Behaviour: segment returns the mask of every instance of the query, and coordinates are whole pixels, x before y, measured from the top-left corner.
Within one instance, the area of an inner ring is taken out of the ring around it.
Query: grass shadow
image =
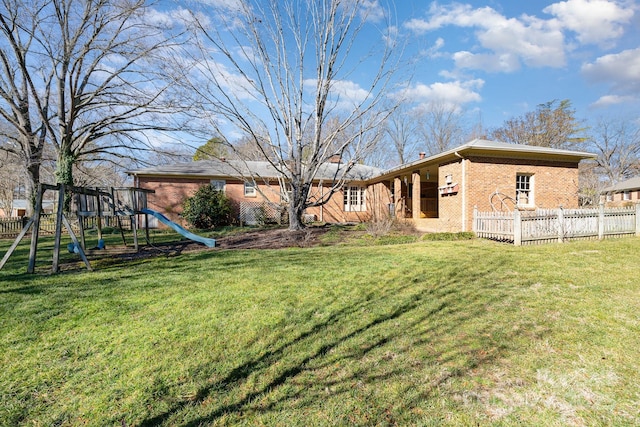
[[[440,271],[432,277],[416,276],[406,284],[388,283],[388,290],[373,298],[366,296],[334,311],[325,320],[313,322],[295,337],[236,366],[222,378],[199,389],[194,397],[180,401],[167,410],[143,421],[140,425],[147,427],[168,423],[175,424],[183,411],[216,399],[234,389],[250,389],[232,401],[213,408],[206,413],[184,421],[181,425],[194,426],[214,423],[223,417],[231,417],[249,412],[268,412],[293,396],[278,397],[267,405],[255,403],[262,401],[273,391],[309,370],[312,364],[316,369],[336,363],[334,354],[338,351],[345,353],[344,347],[356,347],[352,352],[347,351],[342,357],[350,362],[366,359],[371,354],[394,346],[394,342],[403,342],[406,334],[413,334],[417,345],[445,336],[454,337],[457,329],[466,330],[465,324],[486,316],[486,306],[500,300],[500,292],[494,292],[491,297],[474,292],[461,290],[459,284],[481,279],[489,272],[475,269],[472,275],[465,275],[456,267],[440,266]],[[490,333],[485,343],[479,345],[475,337],[452,339],[451,344],[443,344],[422,363],[435,363],[457,365],[431,381],[420,396],[427,399],[430,392],[451,377],[463,375],[504,355],[509,350],[508,346],[493,342]],[[350,382],[356,381],[355,372],[338,380],[328,377],[323,384],[313,383],[303,387],[305,396],[299,405],[311,404],[313,400],[325,398],[322,392],[313,390],[336,389],[346,394],[350,389]],[[386,377],[400,374],[401,368],[397,367],[390,372],[379,372],[373,367],[357,373],[358,378],[366,378],[367,383],[382,382]],[[378,311],[376,316],[359,323],[353,321],[359,313]],[[253,386],[246,384],[254,377],[269,378],[263,385]],[[292,354],[300,356],[283,366],[283,359]],[[429,286],[416,286],[413,282],[422,280],[430,282]],[[416,404],[415,400],[409,400],[399,406]],[[403,328],[394,327],[395,323],[401,323]],[[375,336],[376,340],[369,340],[369,335]],[[313,320],[310,313],[306,320]]]

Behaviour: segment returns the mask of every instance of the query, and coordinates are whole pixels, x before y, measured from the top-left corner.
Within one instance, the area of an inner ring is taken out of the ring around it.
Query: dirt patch
[[[323,226],[312,226],[300,231],[293,232],[286,229],[259,229],[248,231],[216,239],[216,248],[209,248],[204,245],[188,240],[183,240],[174,242],[141,246],[139,252],[116,253],[110,254],[95,252],[91,258],[104,260],[108,259],[129,260],[149,258],[159,256],[175,256],[189,252],[243,249],[280,249],[292,247],[311,247],[321,245],[337,244],[349,235],[363,233],[344,227],[327,225]],[[327,232],[334,232],[335,238],[326,241],[322,238]]]
[[[331,229],[328,225],[323,227],[309,227],[300,231],[290,231],[286,229],[278,229],[260,230],[244,232],[237,235],[224,237],[216,240],[216,247],[224,249],[279,249],[291,247],[307,247],[316,246],[321,243],[321,237]]]

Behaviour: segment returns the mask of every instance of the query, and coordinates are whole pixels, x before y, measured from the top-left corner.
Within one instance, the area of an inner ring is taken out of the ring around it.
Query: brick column
[[[400,177],[394,177],[394,199],[393,201],[395,205],[395,217],[399,219],[404,217],[404,209],[402,200],[401,196],[402,192],[402,183]]]
[[[420,175],[419,171],[413,171],[412,174],[412,182],[413,186],[412,191],[412,218],[415,220],[420,219],[421,209],[421,203],[420,196],[421,192]]]

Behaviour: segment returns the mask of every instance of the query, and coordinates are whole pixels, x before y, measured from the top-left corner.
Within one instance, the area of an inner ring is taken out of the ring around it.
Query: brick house
[[[308,209],[306,213],[316,220],[327,222],[367,221],[373,217],[393,215],[413,222],[417,229],[424,231],[466,231],[471,229],[472,217],[474,207],[481,211],[547,208],[562,206],[568,208],[578,207],[578,165],[580,160],[593,157],[590,153],[511,144],[476,139],[466,144],[434,156],[426,157],[384,171],[364,165],[353,166],[342,189],[334,194],[328,203],[323,206]],[[199,186],[208,184],[224,190],[233,203],[236,216],[241,214],[241,205],[268,200],[272,206],[284,205],[287,201],[282,199],[284,183],[268,162],[223,161],[202,161],[150,168],[129,172],[135,178],[135,185],[157,191],[149,197],[149,207],[177,220],[185,198],[193,194]],[[319,171],[310,196],[317,197],[328,192],[337,173],[344,165],[329,162]]]
[[[624,207],[640,203],[640,176],[638,176],[621,182],[604,189],[601,194],[601,201],[604,202],[606,207]]]
[[[578,208],[578,165],[580,160],[595,157],[589,153],[506,143],[476,139],[463,145],[431,157],[424,157],[384,172],[368,182],[369,188],[379,186],[378,194],[387,189],[387,198],[393,203],[396,216],[400,218],[410,218],[418,229],[424,231],[471,231],[474,207],[481,211],[511,211],[515,208],[527,210],[533,210],[537,208]]]
[[[267,210],[268,217],[275,221],[286,212],[286,184],[281,176],[269,162],[261,161],[216,160],[203,160],[148,168],[127,172],[134,177],[134,186],[156,191],[148,196],[148,208],[161,212],[175,222],[185,224],[180,216],[184,200],[194,194],[200,186],[209,185],[225,192],[232,204],[232,216],[237,222],[252,224],[255,220],[256,210]],[[338,191],[325,205],[307,209],[306,214],[310,220],[329,222],[360,222],[368,220],[366,201],[366,181],[379,173],[380,169],[364,165],[353,165],[346,174],[348,184]],[[333,162],[322,165],[316,176],[311,192],[310,198],[318,198],[329,193],[335,177],[343,174],[346,165]]]

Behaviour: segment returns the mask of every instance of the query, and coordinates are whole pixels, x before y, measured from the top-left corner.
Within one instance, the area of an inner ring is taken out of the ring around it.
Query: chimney
[[[329,158],[329,162],[339,164],[341,160],[341,155],[339,154],[334,154]]]
[[[419,159],[421,160],[425,158],[426,154],[425,152],[420,152],[419,155]]]

